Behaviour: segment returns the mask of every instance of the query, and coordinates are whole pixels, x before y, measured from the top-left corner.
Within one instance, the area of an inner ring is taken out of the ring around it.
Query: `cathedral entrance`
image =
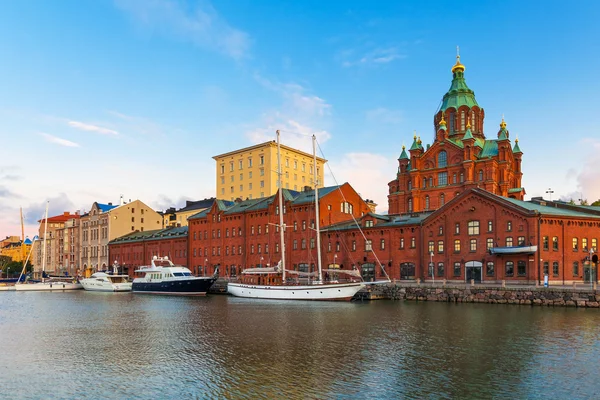
[[[473,279],[475,283],[480,283],[482,279],[482,263],[477,261],[470,261],[465,264],[465,273],[466,281],[469,282]]]

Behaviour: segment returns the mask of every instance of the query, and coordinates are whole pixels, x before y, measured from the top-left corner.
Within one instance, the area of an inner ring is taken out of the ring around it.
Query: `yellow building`
[[[28,238],[26,238],[23,244],[17,236],[12,236],[0,241],[0,255],[11,257],[12,261],[23,262],[27,257],[31,249],[32,245],[32,241]],[[33,259],[29,261],[33,264]]]
[[[271,141],[219,155],[212,157],[216,162],[216,176],[217,198],[234,200],[238,198],[245,199],[261,198],[275,194],[278,188],[277,159],[277,145],[276,141]],[[312,155],[281,144],[282,186],[287,189],[300,191],[306,186],[314,187],[314,164]],[[316,157],[316,168],[318,187],[323,187],[324,175],[323,167],[327,160]]]

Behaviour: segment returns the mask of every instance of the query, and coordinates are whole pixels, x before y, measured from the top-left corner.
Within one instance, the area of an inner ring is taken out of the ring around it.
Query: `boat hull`
[[[135,293],[174,295],[201,296],[205,296],[209,289],[216,280],[216,278],[200,278],[196,277],[192,279],[187,279],[153,282],[144,281],[142,277],[140,281],[133,280],[132,291]]]
[[[84,287],[79,283],[67,282],[38,282],[40,283],[24,284],[15,284],[15,291],[57,291],[76,290],[80,290]]]
[[[87,282],[84,278],[81,282],[83,289],[88,291],[111,292],[127,292],[132,291],[132,282],[122,283],[95,282]]]
[[[234,283],[228,283],[228,293],[237,297],[284,300],[318,300],[341,301],[350,301],[356,293],[365,286],[362,282],[349,283],[314,285],[269,286]]]

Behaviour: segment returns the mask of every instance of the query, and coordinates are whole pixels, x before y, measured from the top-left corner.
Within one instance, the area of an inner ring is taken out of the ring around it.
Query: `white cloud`
[[[402,111],[398,110],[392,110],[382,107],[380,107],[375,109],[366,111],[366,118],[371,122],[376,122],[390,124],[397,124],[403,121],[403,115]]]
[[[218,14],[208,1],[204,1],[200,4],[190,5],[182,1],[172,0],[114,0],[117,6],[134,17],[137,21],[149,29],[163,34],[172,35],[191,42],[200,47],[215,49],[237,60],[246,56],[250,45],[250,39],[247,33],[232,27],[224,20]]]
[[[382,155],[371,153],[348,153],[340,157],[329,160],[328,165],[326,163],[325,180],[326,185],[341,184],[348,181],[356,191],[361,194],[363,199],[370,199],[378,204],[377,209],[377,213],[387,213],[388,207],[388,188],[387,183],[393,179],[397,166],[395,160],[389,159]]]
[[[340,52],[337,55],[340,60],[343,67],[363,66],[371,66],[385,64],[389,63],[395,60],[408,58],[406,54],[401,53],[397,47],[378,47],[366,52],[360,57],[355,56],[356,51],[347,49]]]
[[[577,177],[578,188],[580,193],[578,197],[574,197],[575,201],[583,196],[583,199],[587,199],[590,204],[595,201],[600,199],[600,140],[598,139],[587,138],[582,140],[582,147],[587,149],[587,153],[584,157],[583,161],[583,165]]]
[[[110,129],[94,125],[76,121],[70,121],[69,120],[68,125],[74,128],[86,131],[96,132],[102,134],[114,135],[118,135],[120,133],[116,131],[111,129]]]
[[[252,125],[260,125],[247,131],[246,135],[252,143],[258,143],[276,139],[275,130],[281,130],[281,140],[283,144],[312,154],[312,141],[308,138],[315,134],[319,143],[323,143],[330,139],[331,135],[327,130],[320,128],[314,128],[313,126],[321,126],[327,124],[327,118],[331,113],[332,106],[323,99],[313,94],[309,94],[306,88],[296,83],[284,83],[274,82],[256,74],[255,79],[264,87],[281,95],[282,103],[278,108],[264,113],[259,123]]]
[[[80,145],[74,142],[54,136],[43,132],[38,133],[43,137],[44,137],[46,141],[67,147],[80,147]]]

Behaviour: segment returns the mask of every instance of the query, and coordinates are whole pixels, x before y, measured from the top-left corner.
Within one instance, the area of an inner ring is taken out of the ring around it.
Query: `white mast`
[[[279,214],[280,239],[281,245],[281,262],[280,262],[282,269],[282,283],[285,284],[286,275],[285,270],[285,253],[284,230],[285,228],[283,220],[283,212],[284,208],[283,201],[281,176],[282,176],[281,162],[280,145],[280,134],[279,130],[276,131],[277,137],[277,148],[278,170],[278,192]]]
[[[44,223],[44,236],[43,240],[42,257],[42,281],[44,276],[45,271],[46,255],[46,245],[47,227],[48,211],[48,207],[49,201],[47,201],[45,212]]]
[[[322,283],[322,272],[321,253],[320,236],[319,213],[318,182],[317,166],[316,157],[316,137],[314,134],[312,137],[313,151],[314,185],[315,206],[315,210],[316,226],[315,224],[316,232],[317,260],[318,270],[318,283]]]

